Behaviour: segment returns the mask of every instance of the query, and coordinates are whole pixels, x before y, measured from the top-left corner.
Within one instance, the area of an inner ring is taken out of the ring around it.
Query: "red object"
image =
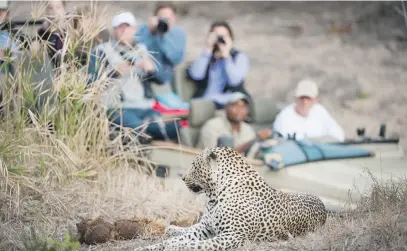
[[[169,109],[160,104],[158,101],[155,101],[155,102],[152,108],[154,110],[161,113],[161,114],[166,115],[183,116],[187,116],[189,113],[189,109]]]
[[[188,121],[187,120],[184,120],[180,121],[181,128],[182,127],[188,127],[189,125]]]

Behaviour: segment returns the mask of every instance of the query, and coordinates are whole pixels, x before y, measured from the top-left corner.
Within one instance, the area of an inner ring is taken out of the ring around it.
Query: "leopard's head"
[[[217,156],[215,153],[215,148],[206,148],[196,157],[192,163],[191,167],[188,171],[182,178],[186,186],[193,192],[198,194],[206,192],[210,192],[216,182],[217,168],[217,161],[216,163]]]

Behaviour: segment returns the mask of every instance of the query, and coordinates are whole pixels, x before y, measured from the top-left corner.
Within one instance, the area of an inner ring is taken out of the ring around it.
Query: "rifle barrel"
[[[45,21],[43,20],[14,20],[10,22],[13,24],[16,25],[40,25]]]

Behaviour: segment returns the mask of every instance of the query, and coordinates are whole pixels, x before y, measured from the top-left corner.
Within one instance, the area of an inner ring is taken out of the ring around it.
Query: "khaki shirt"
[[[202,127],[200,133],[197,146],[202,149],[206,147],[216,147],[218,142],[218,138],[222,136],[229,136],[233,137],[234,141],[234,147],[238,147],[238,146],[248,142],[256,138],[256,134],[252,126],[245,122],[242,122],[239,133],[233,132],[230,122],[227,119],[225,115],[220,115],[207,121]]]

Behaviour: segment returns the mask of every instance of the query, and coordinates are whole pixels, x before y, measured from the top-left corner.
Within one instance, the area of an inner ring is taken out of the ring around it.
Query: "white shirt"
[[[296,139],[301,140],[305,138],[315,138],[331,136],[339,141],[344,141],[345,136],[343,130],[331,116],[327,110],[321,104],[317,103],[312,106],[312,107],[307,117],[304,117],[298,114],[295,110],[295,104],[292,104],[284,108],[277,116],[273,125],[273,130],[279,132],[286,138],[290,135],[291,137],[296,132]]]

